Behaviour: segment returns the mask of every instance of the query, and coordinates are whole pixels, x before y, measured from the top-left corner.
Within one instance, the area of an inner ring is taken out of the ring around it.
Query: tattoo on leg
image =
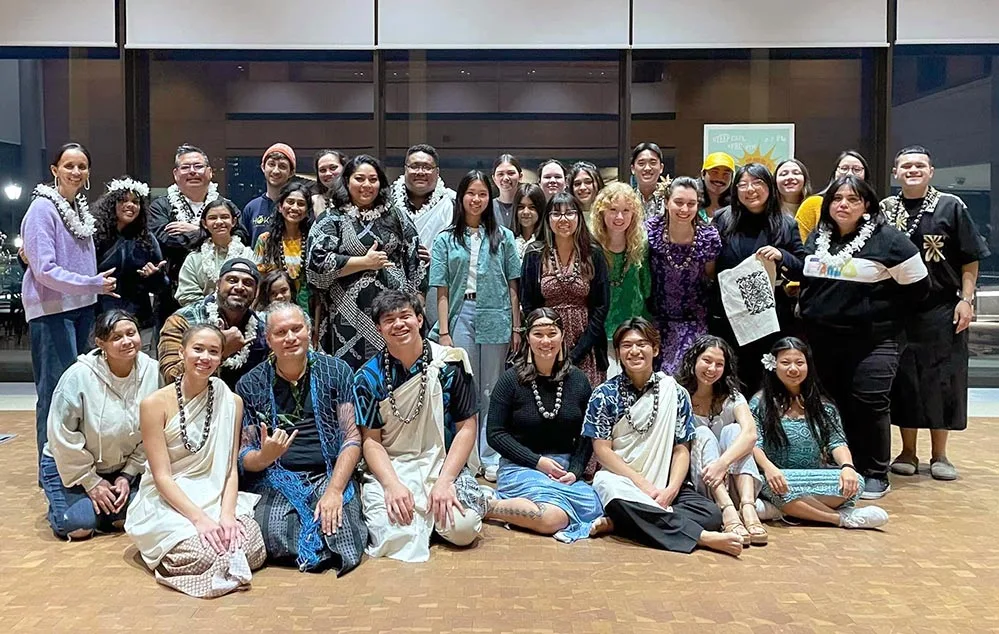
[[[489,510],[490,514],[511,517],[522,517],[533,520],[541,519],[548,505],[544,503],[532,503],[536,509],[525,509],[506,504],[500,500],[492,504]]]

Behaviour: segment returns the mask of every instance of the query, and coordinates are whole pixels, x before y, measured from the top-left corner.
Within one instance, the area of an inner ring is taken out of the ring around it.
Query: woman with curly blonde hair
[[[593,236],[602,248],[608,264],[610,295],[609,309],[605,324],[606,337],[611,340],[616,329],[624,321],[636,316],[648,317],[647,301],[651,291],[650,267],[648,261],[648,245],[644,223],[644,207],[638,193],[625,183],[611,183],[598,193],[591,208]],[[608,376],[612,377],[620,372],[620,366],[615,358],[613,346],[608,345],[609,365]]]
[[[697,180],[687,177],[679,177],[672,180],[667,190],[665,215],[652,217],[647,222],[650,274],[656,281],[651,290],[650,303],[662,339],[660,368],[671,376],[678,370],[684,353],[697,338],[707,332],[708,291],[715,274],[715,261],[721,249],[721,241],[718,230],[705,222],[697,213],[701,206],[702,194]]]

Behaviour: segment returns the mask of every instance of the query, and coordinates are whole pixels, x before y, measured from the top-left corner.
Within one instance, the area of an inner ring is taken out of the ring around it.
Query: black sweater
[[[543,454],[570,454],[569,470],[580,479],[592,452],[592,443],[582,435],[583,422],[591,392],[591,388],[585,374],[574,366],[566,376],[563,386],[562,405],[553,420],[545,419],[538,411],[531,384],[519,384],[515,368],[507,369],[496,382],[491,393],[487,430],[487,443],[505,458],[519,465],[534,469]],[[539,393],[546,411],[551,411],[554,406],[557,383],[545,376],[537,379]]]
[[[609,305],[609,283],[606,259],[601,249],[595,243],[591,248],[591,259],[594,272],[587,298],[588,322],[585,330],[569,353],[570,360],[577,365],[592,351],[595,357],[597,367],[601,370],[607,370],[608,366],[605,323]],[[543,270],[541,248],[530,248],[524,257],[522,274],[520,282],[520,297],[522,312],[525,317],[533,310],[547,305],[542,289],[541,280]]]

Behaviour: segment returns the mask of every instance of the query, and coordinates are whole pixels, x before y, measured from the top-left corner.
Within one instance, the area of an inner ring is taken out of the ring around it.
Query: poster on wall
[[[779,123],[777,124],[704,124],[704,132],[703,153],[705,157],[712,152],[725,152],[732,156],[738,166],[753,162],[761,163],[773,171],[780,162],[794,156],[794,123]]]

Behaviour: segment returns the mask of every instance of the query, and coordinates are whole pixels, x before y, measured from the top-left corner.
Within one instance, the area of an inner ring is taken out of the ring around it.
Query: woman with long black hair
[[[582,216],[581,205],[572,193],[560,192],[550,197],[541,222],[541,239],[527,251],[524,258],[520,300],[523,314],[541,307],[553,307],[562,319],[571,362],[584,371],[593,386],[603,383],[608,366],[605,322],[609,306],[609,286],[607,262],[602,250],[593,240]]]
[[[904,319],[928,293],[930,286],[927,270],[918,248],[902,233],[886,223],[873,188],[859,177],[848,175],[834,181],[824,195],[818,228],[809,239],[805,248],[809,252],[804,269],[800,307],[805,330],[814,350],[820,377],[843,414],[844,428],[856,458],[857,469],[865,478],[864,499],[878,499],[889,491],[891,389],[898,367],[900,349],[904,342]]]
[[[229,260],[236,258],[243,258],[254,261],[255,257],[252,248],[244,244],[239,223],[239,211],[232,202],[224,198],[218,198],[205,205],[202,211],[200,222],[202,238],[197,248],[186,257],[180,270],[178,284],[175,298],[182,307],[201,301],[216,290],[222,266]]]
[[[262,275],[276,269],[285,269],[293,281],[292,299],[305,310],[309,311],[309,292],[303,273],[305,242],[311,228],[312,202],[308,186],[300,182],[291,182],[283,188],[276,201],[277,211],[272,217],[268,231],[260,235],[254,247],[254,252],[259,270]]]
[[[834,168],[825,188],[815,194],[804,199],[794,215],[797,222],[802,242],[805,242],[818,225],[823,197],[833,183],[841,177],[851,175],[864,181],[873,187],[873,174],[866,159],[857,150],[844,150],[836,159]]]
[[[419,235],[409,215],[392,204],[389,198],[389,182],[380,162],[370,155],[360,155],[347,162],[342,175],[348,194],[348,202],[325,213],[313,226],[309,234],[306,258],[307,281],[317,289],[323,305],[321,323],[317,324],[321,344],[325,351],[343,360],[355,370],[384,347],[384,341],[367,311],[376,296],[385,289],[417,292],[425,296],[427,287],[426,272],[419,259]]]
[[[484,172],[473,170],[466,174],[457,187],[452,225],[437,236],[432,247],[429,286],[436,288],[439,321],[433,328],[441,345],[459,347],[467,352],[478,392],[479,412],[478,456],[488,480],[495,481],[500,457],[486,442],[486,426],[490,394],[496,381],[504,370],[508,351],[520,347],[520,307],[518,298],[521,263],[512,231],[499,224],[494,210],[488,177]]]
[[[811,521],[847,528],[878,528],[888,522],[888,513],[876,506],[857,508],[853,506],[864,486],[863,480],[852,463],[853,459],[845,438],[838,409],[824,393],[814,371],[814,364],[809,346],[797,338],[787,337],[777,341],[761,362],[766,369],[762,392],[751,400],[750,408],[756,421],[758,432],[754,456],[764,475],[763,496],[788,515]]]
[[[732,185],[732,205],[720,210],[714,221],[721,238],[722,246],[716,260],[716,274],[733,268],[752,256],[775,263],[778,279],[796,280],[800,278],[805,252],[794,220],[782,212],[777,187],[772,175],[766,165],[750,163],[736,169]],[[709,325],[709,332],[725,339],[735,348],[740,358],[759,358],[781,334],[775,333],[740,346],[723,308],[720,293],[717,289],[712,296]],[[784,292],[775,292],[775,305],[781,332],[790,329],[794,317],[793,302]],[[758,389],[761,376],[758,364],[745,363],[740,366],[740,379],[749,394]]]

